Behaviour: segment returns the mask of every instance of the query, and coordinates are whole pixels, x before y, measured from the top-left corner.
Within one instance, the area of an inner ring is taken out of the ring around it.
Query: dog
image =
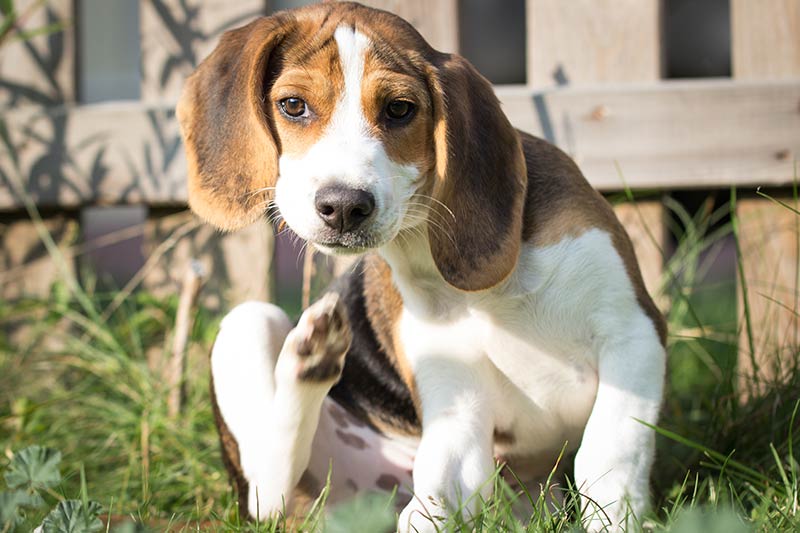
[[[398,531],[434,531],[449,512],[474,513],[493,490],[491,480],[499,460],[525,481],[548,475],[563,449],[575,450],[573,479],[591,513],[585,524],[589,530],[624,527],[648,511],[650,471],[654,455],[654,433],[644,424],[657,422],[665,372],[665,322],[645,289],[630,240],[603,197],[592,189],[572,160],[553,145],[512,128],[489,84],[462,56],[435,51],[408,23],[393,14],[342,1],[276,13],[224,34],[218,46],[187,81],[177,109],[187,155],[189,203],[198,215],[223,230],[234,230],[271,215],[326,255],[361,255],[355,267],[306,310],[294,327],[281,309],[258,301],[241,304],[224,317],[211,356],[212,390],[225,461],[237,487],[242,511],[259,518],[303,513],[328,479],[328,503],[348,499],[361,490],[396,490],[401,506]]]

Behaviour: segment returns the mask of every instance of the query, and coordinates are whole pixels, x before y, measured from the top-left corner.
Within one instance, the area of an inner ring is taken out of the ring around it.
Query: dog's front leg
[[[644,332],[634,336],[622,336],[605,340],[599,351],[598,368],[598,388],[595,402],[575,460],[575,479],[577,487],[584,496],[585,524],[588,531],[622,531],[641,519],[649,504],[649,477],[654,454],[655,432],[637,420],[652,424],[656,422],[661,401],[665,367],[665,352],[654,331],[645,324],[632,330]]]
[[[414,497],[400,515],[398,526],[400,532],[432,532],[443,523],[447,516],[460,509],[472,515],[492,491],[491,475],[494,467],[492,451],[493,422],[486,382],[488,360],[482,357],[467,359],[433,356],[418,356],[413,359],[416,385],[422,410],[422,436],[415,460],[413,471]]]

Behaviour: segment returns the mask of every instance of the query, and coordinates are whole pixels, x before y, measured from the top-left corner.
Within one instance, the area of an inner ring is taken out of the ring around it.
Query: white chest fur
[[[516,270],[500,287],[468,294],[449,287],[426,269],[425,260],[390,251],[384,254],[392,267],[405,304],[399,330],[406,355],[418,381],[423,409],[423,428],[427,411],[437,412],[437,405],[450,405],[448,415],[463,409],[475,409],[478,402],[488,404],[481,411],[487,424],[514,437],[511,443],[494,447],[497,454],[528,457],[558,453],[567,440],[569,449],[577,448],[593,407],[598,385],[598,354],[603,343],[625,333],[634,322],[653,328],[638,305],[623,263],[606,232],[593,229],[576,238],[567,239],[547,248],[524,247]],[[453,373],[453,364],[461,364],[462,370]]]

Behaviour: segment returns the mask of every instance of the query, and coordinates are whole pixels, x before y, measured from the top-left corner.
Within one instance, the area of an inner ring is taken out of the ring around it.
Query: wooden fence
[[[609,193],[629,187],[640,201],[615,207],[633,237],[649,289],[657,292],[663,275],[666,218],[661,195],[677,189],[729,190],[734,185],[740,192],[737,205],[744,286],[750,296],[752,323],[776,326],[754,328],[756,354],[772,353],[797,331],[797,219],[792,211],[754,194],[756,187],[767,187],[773,196],[794,205],[787,188],[793,183],[795,162],[800,156],[800,0],[734,0],[715,2],[726,16],[722,29],[729,32],[730,74],[729,78],[666,80],[668,54],[666,21],[680,0],[461,0],[369,0],[364,3],[393,11],[410,20],[435,47],[448,51],[500,50],[495,61],[521,64],[516,85],[496,85],[498,94],[511,121],[518,127],[551,140],[573,156],[594,186]],[[170,291],[189,256],[202,258],[216,283],[209,292],[230,303],[245,297],[270,297],[269,264],[273,244],[267,227],[257,225],[242,233],[225,236],[194,226],[190,215],[175,211],[185,205],[184,160],[173,109],[183,80],[213,47],[221,32],[275,8],[305,2],[276,2],[271,8],[262,0],[150,0],[138,2],[140,84],[138,100],[84,105],[79,80],[88,66],[80,62],[87,28],[80,18],[92,1],[51,0],[26,22],[33,26],[63,21],[63,32],[4,44],[0,50],[0,109],[9,139],[17,148],[18,162],[5,154],[0,161],[0,200],[2,296],[9,297],[46,286],[48,266],[22,211],[22,199],[13,186],[14,176],[21,176],[26,193],[47,213],[46,222],[67,251],[74,235],[82,232],[74,214],[92,206],[143,205],[139,223],[111,229],[145,247],[144,262],[177,227],[186,233],[144,279],[145,287]],[[504,37],[482,35],[472,19],[507,13],[526,14],[499,23],[521,28],[520,46],[498,47]]]

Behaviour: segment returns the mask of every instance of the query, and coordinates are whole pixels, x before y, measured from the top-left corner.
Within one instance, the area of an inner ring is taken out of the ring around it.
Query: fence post
[[[661,76],[661,51],[660,0],[527,0],[526,10],[527,22],[527,64],[528,84],[537,88],[561,85],[572,85],[610,82],[617,83],[658,81]]]
[[[0,89],[0,107],[4,124],[13,142],[23,144],[27,151],[21,149],[18,153],[23,174],[19,177],[27,184],[29,166],[44,155],[37,151],[37,142],[29,142],[30,135],[8,119],[8,112],[18,108],[39,106],[46,107],[74,103],[76,97],[75,68],[75,22],[73,18],[73,0],[51,0],[45,4],[37,2],[14,2],[15,7],[20,9],[19,29],[30,31],[56,24],[61,26],[53,31],[22,39],[13,33],[8,34],[2,44],[2,60],[0,64],[0,80],[6,81]],[[60,276],[41,241],[34,225],[27,217],[14,215],[0,220],[0,299],[10,300],[29,294],[47,294],[51,284]],[[44,224],[64,253],[68,252],[78,235],[77,223],[68,216],[59,215],[46,218]],[[40,120],[36,133],[50,140],[58,138],[58,124],[43,124]],[[16,171],[3,143],[4,155],[0,156],[0,171],[15,177]],[[46,180],[51,186],[56,177],[43,172],[39,180]],[[0,192],[10,196],[9,184],[2,184]]]
[[[742,268],[737,293],[739,301],[739,371],[741,390],[746,394],[762,392],[765,384],[781,380],[783,371],[788,370],[786,364],[796,357],[800,322],[798,315],[798,230],[800,219],[792,210],[759,196],[748,194],[738,200],[736,214],[739,219],[739,246]],[[800,0],[731,0],[732,50],[732,72],[735,79],[775,80],[800,77]],[[800,154],[776,145],[773,156],[777,161],[798,160]],[[798,205],[791,192],[777,191],[769,194],[796,209]],[[787,173],[784,181],[789,184],[797,177]],[[744,312],[745,297],[748,305],[749,327]],[[789,112],[800,113],[800,100],[797,107]]]

